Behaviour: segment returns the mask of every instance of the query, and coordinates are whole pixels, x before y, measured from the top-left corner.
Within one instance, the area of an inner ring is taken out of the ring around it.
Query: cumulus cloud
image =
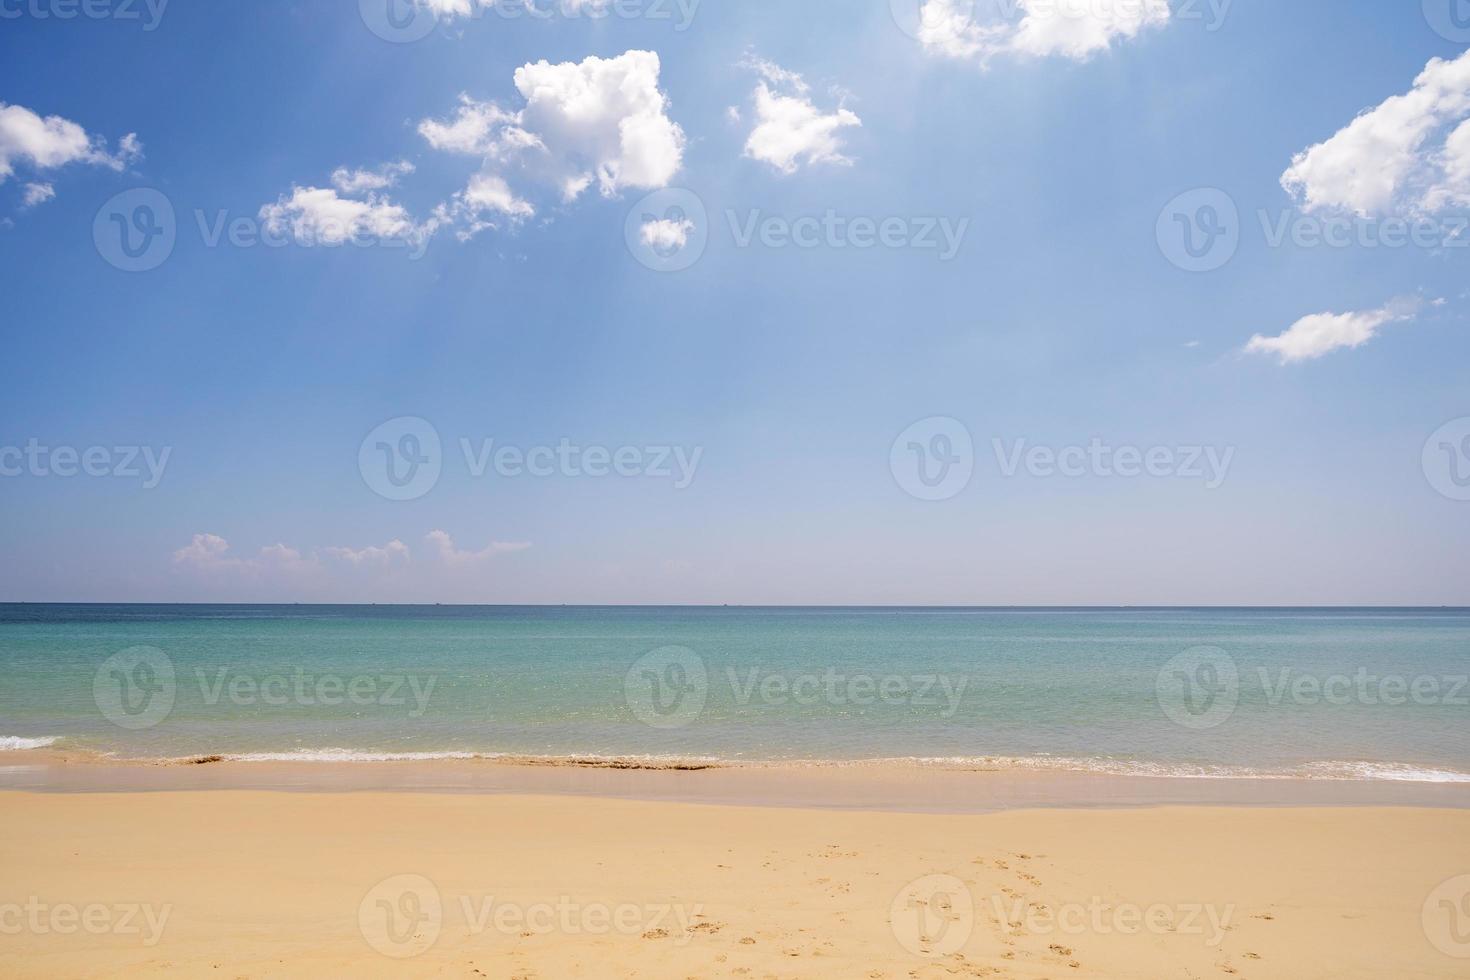
[[[414,165],[406,160],[386,164],[375,170],[358,169],[352,170],[341,166],[331,175],[331,182],[336,189],[345,194],[359,194],[370,191],[383,190],[396,184],[399,178],[416,172]]]
[[[431,236],[438,226],[434,218],[420,224],[401,206],[378,194],[370,193],[361,199],[341,196],[336,189],[294,186],[291,193],[260,209],[259,216],[266,230],[274,236],[287,236],[302,245],[339,245],[348,241],[376,240],[418,243]]]
[[[1363,113],[1330,138],[1297,154],[1280,181],[1308,210],[1337,209],[1367,217],[1397,214],[1423,214],[1458,205],[1470,205],[1470,81],[1470,51],[1452,61],[1432,58],[1406,94],[1393,96]]]
[[[321,554],[328,559],[339,561],[355,567],[388,567],[405,564],[410,560],[410,551],[402,541],[395,539],[383,547],[371,546],[360,549],[355,549],[344,547],[328,547],[321,549]]]
[[[31,208],[54,198],[55,194],[54,186],[49,183],[36,182],[26,184],[23,193],[23,207]]]
[[[1252,337],[1245,348],[1246,352],[1276,356],[1281,364],[1287,364],[1316,359],[1339,349],[1355,349],[1367,343],[1385,326],[1412,320],[1423,306],[1416,297],[1393,301],[1381,309],[1338,314],[1320,313],[1303,317],[1281,334],[1270,337],[1258,334]]]
[[[463,551],[458,549],[450,535],[442,530],[435,530],[426,535],[426,542],[431,552],[439,561],[452,566],[462,566],[478,564],[503,554],[523,551],[530,548],[531,544],[527,542],[492,542],[485,548],[478,551]]]
[[[767,61],[755,60],[748,64],[762,76],[753,94],[756,124],[746,141],[744,152],[747,157],[766,163],[783,173],[792,174],[803,164],[850,164],[852,160],[842,152],[843,146],[839,131],[845,128],[861,126],[861,121],[855,113],[840,105],[832,112],[822,113],[811,99],[810,88],[801,75]]]
[[[644,245],[664,253],[676,251],[687,245],[688,235],[697,228],[694,222],[686,218],[677,220],[669,219],[646,220],[641,226],[640,236]]]
[[[1171,16],[1168,0],[995,0],[921,0],[915,33],[926,49],[939,56],[985,63],[999,54],[1030,57],[1059,56],[1081,61],[1112,47],[1115,41],[1131,40],[1147,28],[1165,25]]]
[[[211,533],[194,534],[189,544],[172,553],[173,566],[213,589],[226,589],[230,595],[320,596],[324,594],[361,600],[361,589],[391,589],[395,593],[430,597],[459,590],[479,580],[465,576],[482,570],[488,573],[495,558],[531,548],[525,542],[493,542],[481,550],[460,550],[447,533],[439,529],[426,535],[418,551],[396,538],[381,546],[353,547],[322,547],[307,552],[285,544],[266,545],[253,555],[236,555],[225,538]]]
[[[535,215],[530,189],[516,190],[512,184],[550,184],[565,202],[576,200],[595,183],[603,196],[613,197],[625,189],[653,189],[666,186],[680,169],[686,141],[682,129],[667,116],[668,99],[659,88],[660,60],[655,52],[632,50],[613,58],[589,57],[580,62],[526,64],[516,70],[513,82],[524,104],[516,110],[463,95],[454,114],[445,120],[425,119],[418,130],[433,149],[481,158],[481,168],[463,192],[455,196],[443,213],[477,227],[489,213],[515,220]]]
[[[43,117],[26,107],[0,102],[0,183],[4,183],[21,167],[35,172],[54,170],[70,164],[86,164],[121,171],[141,157],[143,147],[134,133],[121,138],[116,152],[109,151],[105,139],[89,134],[80,124],[56,115]],[[51,183],[37,182],[28,185],[25,194],[26,206],[33,206],[55,196]]]

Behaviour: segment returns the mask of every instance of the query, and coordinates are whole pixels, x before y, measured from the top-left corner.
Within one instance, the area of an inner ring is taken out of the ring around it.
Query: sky
[[[0,601],[1108,605],[1470,605],[1470,12],[1463,0],[891,0],[535,0],[263,0],[247,4],[103,0],[0,0]]]

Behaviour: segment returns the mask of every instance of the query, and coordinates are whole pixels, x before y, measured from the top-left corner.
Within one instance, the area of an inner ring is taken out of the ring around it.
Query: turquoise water
[[[144,758],[207,755],[325,759],[498,754],[740,762],[902,759],[938,765],[995,765],[1165,774],[1470,781],[1470,610],[1070,610],[0,605],[0,750],[44,746]]]

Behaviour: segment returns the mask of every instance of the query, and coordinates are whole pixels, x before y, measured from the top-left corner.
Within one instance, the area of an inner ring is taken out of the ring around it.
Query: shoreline
[[[1470,784],[1457,782],[1408,782],[1396,780],[1201,778],[1010,768],[912,766],[881,762],[843,765],[673,765],[610,759],[565,759],[489,758],[338,762],[308,761],[233,761],[219,756],[190,760],[109,760],[49,751],[19,751],[0,754],[0,793],[103,794],[252,791],[282,793],[549,796],[718,806],[952,814],[978,814],[1027,809],[1095,809],[1182,806],[1263,807],[1380,807],[1470,809]]]

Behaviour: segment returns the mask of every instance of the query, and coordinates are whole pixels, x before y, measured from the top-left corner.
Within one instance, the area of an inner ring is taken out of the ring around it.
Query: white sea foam
[[[493,758],[497,756],[480,753],[451,751],[439,752],[378,752],[354,750],[341,748],[325,748],[321,749],[303,749],[284,752],[267,752],[228,754],[223,757],[225,761],[240,762],[320,762],[343,763],[397,762],[420,762]]]
[[[1325,761],[1278,767],[1183,763],[1092,757],[1036,756],[913,757],[849,760],[762,760],[652,754],[596,754],[538,755],[521,753],[454,751],[397,752],[333,748],[226,754],[220,758],[229,762],[383,763],[390,762],[483,761],[529,764],[652,769],[722,767],[741,768],[852,768],[872,766],[918,767],[941,770],[998,770],[1022,772],[1064,772],[1099,775],[1168,779],[1241,780],[1378,781],[1437,783],[1470,783],[1470,772],[1404,763]]]
[[[1404,763],[1322,761],[1287,767],[1262,767],[1182,763],[1083,757],[1032,756],[1028,757],[954,757],[869,760],[859,764],[882,764],[913,765],[945,769],[994,769],[1024,771],[1069,772],[1152,778],[1245,780],[1386,781],[1444,783],[1470,783],[1470,773]]]
[[[19,751],[39,749],[51,746],[58,741],[58,737],[36,737],[0,736],[0,751]]]

